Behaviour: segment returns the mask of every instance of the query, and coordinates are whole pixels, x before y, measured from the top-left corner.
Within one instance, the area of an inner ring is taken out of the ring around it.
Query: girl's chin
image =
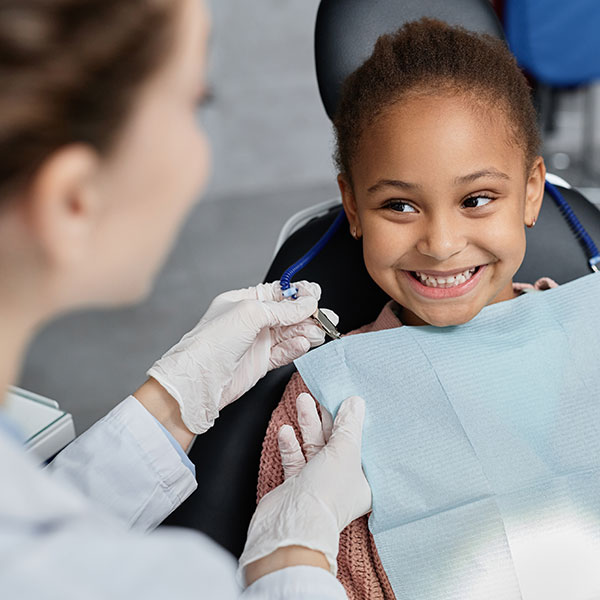
[[[468,322],[476,315],[473,315],[468,317],[462,318],[456,318],[456,317],[445,319],[436,320],[432,319],[429,324],[436,327],[445,327],[461,325]]]
[[[406,325],[429,325],[437,327],[445,327],[461,325],[473,319],[481,310],[470,310],[460,311],[449,309],[442,311],[433,311],[435,312],[423,311],[415,312],[403,308],[401,322]]]

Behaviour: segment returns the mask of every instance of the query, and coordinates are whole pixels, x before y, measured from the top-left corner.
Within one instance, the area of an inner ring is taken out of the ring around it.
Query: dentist
[[[339,531],[370,508],[371,496],[359,462],[364,403],[356,398],[347,400],[337,416],[329,441],[315,411],[302,433],[311,450],[307,464],[290,430],[281,435],[282,452],[298,466],[283,484],[262,499],[253,518],[238,571],[245,590],[236,583],[234,559],[200,533],[166,528],[152,531],[197,485],[186,451],[194,437],[210,428],[222,409],[245,393],[269,370],[288,363],[323,341],[323,334],[310,319],[321,293],[317,285],[302,281],[298,301],[283,300],[276,283],[225,293],[215,299],[198,325],[148,370],[149,380],[67,448],[43,471],[23,451],[19,434],[0,409],[0,597],[9,599],[209,599],[258,598],[319,600],[345,598],[345,591],[333,576]],[[204,185],[209,169],[208,147],[196,120],[196,107],[205,95],[204,78],[209,18],[201,0],[0,0],[0,382],[2,389],[17,380],[27,345],[38,329],[55,316],[75,309],[125,305],[145,298],[183,219]]]

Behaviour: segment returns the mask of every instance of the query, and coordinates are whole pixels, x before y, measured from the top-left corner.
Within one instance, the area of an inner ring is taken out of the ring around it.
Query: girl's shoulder
[[[392,299],[386,303],[375,321],[374,321],[350,332],[344,335],[353,335],[361,333],[365,333],[390,329],[402,326],[402,324],[395,312],[393,308],[395,303]]]
[[[516,292],[527,293],[525,292],[541,291],[550,289],[555,288],[560,285],[552,279],[548,277],[542,277],[537,280],[534,284],[524,283],[513,283],[513,288]]]

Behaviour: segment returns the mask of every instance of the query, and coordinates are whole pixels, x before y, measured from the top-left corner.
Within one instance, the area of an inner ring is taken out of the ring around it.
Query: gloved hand
[[[321,420],[318,414],[315,401],[309,393],[301,393],[296,400],[296,407],[298,422],[302,438],[302,450],[291,425],[283,425],[278,432],[278,443],[284,474],[285,480],[299,473],[305,466],[325,445],[331,436],[333,424],[331,414],[321,407]]]
[[[340,532],[353,520],[367,513],[371,507],[371,491],[361,467],[360,453],[365,406],[361,397],[351,397],[342,404],[335,420],[329,440],[315,454],[311,453],[326,439],[316,411],[306,411],[301,426],[303,436],[308,435],[309,458],[299,472],[288,477],[284,483],[267,494],[260,501],[250,524],[247,541],[239,563],[238,576],[243,579],[243,573],[246,566],[280,548],[288,546],[301,546],[324,553],[334,576],[337,569],[336,561]],[[301,411],[305,409],[306,400],[300,400]],[[299,462],[299,445],[297,451],[291,450]],[[284,432],[284,445],[289,434]],[[314,400],[307,395],[314,407]],[[288,461],[288,476],[290,464],[294,461]],[[290,447],[295,444],[288,439]]]
[[[278,282],[223,293],[214,300],[200,322],[146,372],[157,381],[178,401],[183,421],[190,431],[197,434],[202,433],[211,427],[220,410],[240,397],[271,369],[287,364],[305,353],[309,348],[324,343],[325,333],[310,317],[316,310],[321,291],[317,283],[304,282],[294,283],[300,293],[297,300],[283,299]],[[336,314],[327,310],[328,317],[335,323],[339,320]]]

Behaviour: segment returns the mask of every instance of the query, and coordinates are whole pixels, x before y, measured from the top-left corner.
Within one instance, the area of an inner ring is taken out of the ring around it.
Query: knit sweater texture
[[[371,533],[368,528],[368,516],[363,516],[350,523],[340,534],[337,562],[338,568],[337,577],[344,587],[350,600],[394,600],[395,596],[382,565]],[[299,374],[295,373],[290,380],[279,404],[274,411],[268,426],[262,449],[257,490],[257,501],[284,481],[283,470],[278,448],[278,432],[282,425],[289,424],[293,427],[299,440],[301,439],[296,410],[296,398],[301,392],[310,392]],[[388,301],[375,321],[348,334],[351,335],[400,327],[402,324],[393,310],[394,303]],[[513,284],[515,291],[520,292],[549,289],[558,285],[549,278],[541,278],[534,284]]]

